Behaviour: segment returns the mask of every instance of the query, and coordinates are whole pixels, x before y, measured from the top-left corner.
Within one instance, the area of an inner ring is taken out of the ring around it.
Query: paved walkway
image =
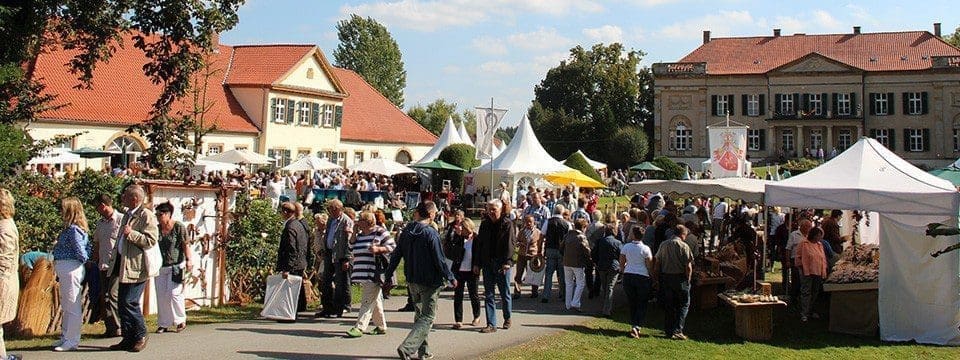
[[[412,325],[413,312],[395,312],[405,304],[405,297],[394,296],[386,301],[386,316],[389,329],[386,336],[366,336],[356,339],[345,338],[345,332],[357,321],[355,311],[340,319],[313,319],[311,314],[301,313],[300,321],[291,325],[265,320],[252,320],[221,324],[190,325],[184,333],[150,334],[147,348],[140,354],[107,351],[107,347],[120,339],[82,339],[80,351],[69,353],[55,353],[46,348],[13,353],[23,354],[25,359],[158,359],[252,359],[265,358],[290,359],[397,359],[396,349]],[[475,328],[468,325],[459,330],[452,330],[453,318],[452,292],[444,291],[439,302],[437,320],[429,338],[432,352],[440,359],[470,359],[529,341],[591,319],[590,313],[598,313],[600,304],[584,296],[583,315],[564,310],[562,301],[552,300],[546,305],[526,295],[514,302],[513,327],[490,334],[478,333],[479,327]],[[468,324],[471,319],[469,301],[465,302],[465,315]],[[481,320],[484,317],[481,298]]]

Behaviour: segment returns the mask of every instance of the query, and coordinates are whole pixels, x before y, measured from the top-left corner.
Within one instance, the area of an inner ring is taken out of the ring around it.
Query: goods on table
[[[855,244],[843,252],[841,258],[835,265],[833,271],[826,280],[827,283],[836,283],[841,284],[867,282],[874,282],[878,281],[879,275],[879,248],[874,245]]]
[[[723,293],[731,299],[737,302],[746,304],[753,303],[769,303],[778,302],[779,300],[778,296],[746,293],[744,292],[726,291],[728,292]]]

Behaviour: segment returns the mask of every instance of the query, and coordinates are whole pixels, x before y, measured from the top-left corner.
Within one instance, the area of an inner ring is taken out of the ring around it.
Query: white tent
[[[452,120],[449,117],[444,128],[438,139],[436,144],[416,163],[426,163],[437,159],[442,151],[447,147],[454,144],[465,143],[461,138],[457,129]]]
[[[812,170],[779,182],[766,185],[766,204],[806,208],[855,209],[877,212],[881,255],[879,290],[880,335],[884,341],[914,341],[921,343],[960,345],[960,252],[952,252],[933,259],[929,254],[958,241],[956,236],[933,238],[925,236],[925,224],[936,222],[956,226],[960,194],[949,181],[935,177],[913,166],[873,139],[863,138],[835,158]]]
[[[301,158],[287,166],[281,168],[281,170],[294,171],[315,171],[328,170],[343,169],[340,166],[325,159],[320,158],[314,155],[308,155]]]
[[[199,160],[204,160],[211,161],[234,164],[268,164],[274,162],[274,159],[261,154],[246,150],[237,150],[235,149],[214,155],[205,157]]]
[[[512,193],[517,182],[528,178],[535,183],[542,175],[554,173],[571,169],[549,155],[540,143],[531,127],[529,120],[524,116],[520,123],[516,134],[500,155],[478,167],[473,169],[471,176],[476,187],[485,186],[489,187],[491,182],[507,182]]]
[[[473,146],[474,145],[469,135],[469,134],[465,128],[465,123],[461,122],[458,129],[458,134],[462,142]]]
[[[727,178],[723,179],[701,180],[646,180],[629,184],[628,193],[651,191],[684,196],[715,196],[745,201],[749,203],[763,203],[765,187],[770,181],[746,178]]]
[[[70,152],[70,149],[55,149],[46,151],[38,157],[29,160],[28,164],[34,165],[45,164],[53,165],[54,164],[78,164],[82,158],[78,155]]]
[[[581,155],[587,162],[591,167],[597,170],[599,170],[607,168],[607,164],[597,161],[593,160],[588,157],[580,150],[579,149],[576,153]]]
[[[374,158],[358,164],[351,166],[349,170],[360,172],[366,172],[388,176],[392,176],[400,174],[415,173],[415,170],[389,159],[381,158]]]

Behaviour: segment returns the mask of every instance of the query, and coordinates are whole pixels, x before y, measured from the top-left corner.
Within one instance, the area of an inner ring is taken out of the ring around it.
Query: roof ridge
[[[278,43],[274,44],[251,44],[229,45],[234,48],[241,47],[245,48],[254,47],[313,47],[318,45],[313,44],[297,43]]]
[[[236,49],[233,47],[229,47],[231,48],[231,52],[226,69],[224,72],[224,76],[222,82],[221,80],[221,85],[226,85],[228,79],[232,68],[236,52]]]
[[[832,36],[853,36],[876,35],[903,34],[914,33],[929,33],[929,31],[923,30],[911,30],[909,31],[892,31],[870,32],[865,32],[857,34],[851,33],[827,33],[821,34],[799,33],[776,36],[772,35],[750,36],[713,37],[710,41],[733,39],[757,39],[776,38],[807,37]]]

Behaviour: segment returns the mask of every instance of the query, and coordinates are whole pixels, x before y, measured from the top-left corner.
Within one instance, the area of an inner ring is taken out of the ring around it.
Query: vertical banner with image
[[[493,140],[502,119],[507,110],[503,109],[496,109],[491,106],[487,108],[481,107],[476,107],[475,110],[477,119],[476,144],[476,159],[493,159],[494,147]]]
[[[747,130],[747,126],[723,126],[719,127],[708,127],[709,141],[711,161],[710,170],[714,178],[739,177],[744,177],[746,169],[746,150]]]

